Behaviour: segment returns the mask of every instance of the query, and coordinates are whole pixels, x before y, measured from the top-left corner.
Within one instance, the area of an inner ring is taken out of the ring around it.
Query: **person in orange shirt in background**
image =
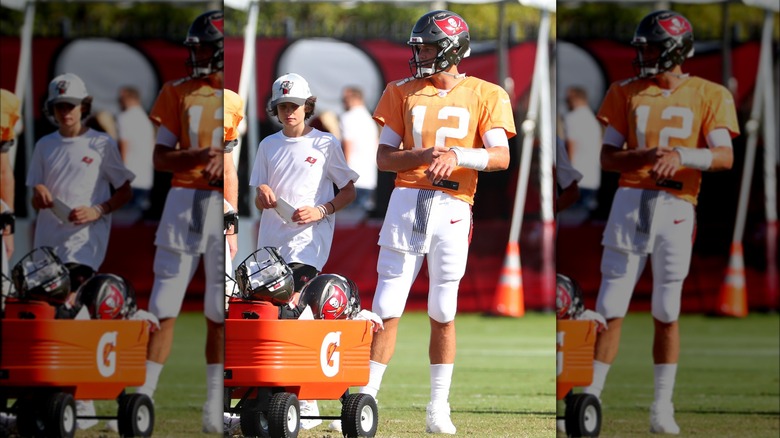
[[[637,51],[638,76],[611,84],[597,117],[606,128],[601,153],[601,164],[605,170],[620,173],[620,179],[602,241],[601,282],[595,310],[607,319],[609,329],[599,334],[595,349],[594,374],[592,383],[584,392],[600,397],[610,367],[618,352],[622,325],[635,286],[649,258],[653,271],[652,312],[655,334],[653,348],[655,395],[650,411],[650,432],[679,435],[680,429],[675,421],[672,400],[680,348],[679,317],[683,282],[689,272],[695,227],[695,210],[703,171],[721,171],[731,169],[733,162],[732,138],[740,134],[733,97],[725,87],[682,72],[682,63],[693,54],[693,31],[690,22],[680,14],[670,11],[656,11],[644,17],[637,27],[632,43]]]
[[[160,374],[172,348],[175,321],[180,311],[186,291],[199,263],[203,258],[206,283],[204,310],[207,326],[206,352],[207,374],[207,399],[203,409],[203,432],[223,434],[224,301],[225,237],[223,231],[223,218],[219,213],[223,204],[223,169],[224,165],[223,118],[223,11],[214,10],[200,15],[193,21],[184,43],[190,50],[190,76],[165,83],[150,113],[150,117],[158,128],[153,160],[156,170],[174,173],[155,239],[154,281],[148,310],[160,320],[161,329],[151,334],[147,355],[145,383],[137,390],[152,397],[156,389]]]
[[[8,153],[11,147],[15,145],[15,127],[20,119],[20,101],[12,92],[0,88],[0,196],[0,218],[2,229],[2,248],[0,248],[0,256],[3,276],[9,277],[8,264],[14,250],[13,231],[14,225],[14,200],[15,180]],[[10,282],[3,278],[2,291],[3,297],[10,289]]]

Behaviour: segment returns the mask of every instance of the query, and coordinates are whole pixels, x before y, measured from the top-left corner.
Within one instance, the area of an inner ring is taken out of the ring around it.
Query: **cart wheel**
[[[147,395],[139,393],[134,393],[125,395],[119,398],[118,415],[117,414],[119,434],[123,437],[148,437],[152,436],[154,424],[154,409],[152,401]]]
[[[39,414],[40,400],[38,399],[20,399],[17,403],[17,428],[20,436],[27,437],[34,437],[45,436],[45,423]]]
[[[46,399],[45,409],[43,419],[46,436],[54,436],[66,438],[71,438],[74,436],[76,427],[76,415],[75,402],[71,394],[59,392],[53,394]]]
[[[566,402],[565,421],[567,434],[572,437],[596,437],[599,435],[601,426],[601,407],[598,398],[591,394],[579,393],[581,394],[574,394],[566,398]]]
[[[269,433],[271,437],[290,438],[294,438],[298,436],[300,425],[300,419],[299,404],[297,396],[291,393],[281,392],[273,395],[269,403],[268,420]]]
[[[240,421],[241,431],[244,436],[257,437],[269,437],[268,422],[263,411],[263,403],[257,399],[248,399],[243,402],[241,410]]]
[[[378,423],[378,409],[374,399],[370,394],[357,393],[348,395],[344,400],[342,406],[342,432],[345,437],[372,437],[376,434]]]

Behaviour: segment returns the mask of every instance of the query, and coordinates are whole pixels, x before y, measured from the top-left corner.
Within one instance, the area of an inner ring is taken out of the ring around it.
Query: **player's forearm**
[[[430,164],[430,157],[426,157],[426,149],[420,149],[404,150],[386,145],[380,143],[377,153],[377,165],[380,171],[396,172],[414,169],[421,166]]]
[[[0,182],[2,185],[0,191],[0,197],[8,206],[12,211],[14,208],[14,198],[15,182],[12,170],[10,166],[10,160],[6,153],[2,153],[0,156]]]
[[[232,153],[228,153],[224,155],[224,184],[223,188],[225,200],[232,205],[234,209],[238,210],[238,182],[237,171],[233,159]]]
[[[648,150],[628,150],[620,149],[610,145],[604,145],[601,150],[600,159],[601,165],[604,170],[612,172],[624,172],[637,170],[653,163],[649,158],[648,154]]]
[[[349,183],[339,190],[339,192],[330,203],[332,205],[326,205],[327,211],[331,214],[345,207],[351,203],[356,199],[356,190],[353,182],[351,180]]]
[[[495,146],[497,147],[486,148],[489,156],[487,167],[482,171],[486,172],[490,172],[506,170],[509,166],[510,158],[509,147]]]
[[[720,146],[709,149],[712,151],[712,163],[710,167],[709,171],[722,171],[731,169],[733,165],[733,151],[732,147]]]
[[[153,161],[155,170],[165,172],[177,172],[189,170],[199,165],[204,164],[203,159],[203,153],[201,149],[191,150],[177,150],[166,146],[156,145],[153,155]]]

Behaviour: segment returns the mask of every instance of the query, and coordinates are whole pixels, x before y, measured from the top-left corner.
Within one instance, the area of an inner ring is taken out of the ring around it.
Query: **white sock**
[[[223,372],[224,366],[220,362],[215,364],[207,364],[206,370],[207,372],[207,403],[216,403],[221,405],[224,397],[223,383],[224,379]]]
[[[452,379],[454,364],[430,364],[430,371],[431,397],[431,403],[447,403]]]
[[[654,399],[656,403],[666,404],[667,403],[672,404],[672,397],[676,378],[677,364],[654,364]]]
[[[593,365],[593,379],[591,384],[582,391],[593,395],[600,399],[605,383],[605,381],[611,365],[609,364],[594,360]]]
[[[144,384],[135,391],[144,394],[152,398],[156,389],[161,372],[163,368],[164,364],[158,363],[152,361],[146,360],[146,378]]]
[[[383,376],[387,366],[386,364],[382,364],[378,362],[373,361],[369,361],[369,380],[366,386],[365,386],[360,389],[360,393],[368,394],[375,398],[380,388]]]

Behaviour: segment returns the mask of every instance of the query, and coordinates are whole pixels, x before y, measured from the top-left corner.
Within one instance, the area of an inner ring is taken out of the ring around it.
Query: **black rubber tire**
[[[45,430],[45,436],[68,438],[72,438],[75,434],[76,428],[76,411],[74,397],[68,393],[59,392],[50,395],[45,402],[43,421]]]
[[[19,435],[23,437],[36,437],[45,436],[45,424],[40,412],[41,400],[33,398],[17,400],[18,405],[17,410],[17,427]]]
[[[375,436],[378,425],[378,410],[376,402],[370,394],[357,393],[349,395],[343,400],[341,418],[342,418],[342,434],[346,437],[371,437]]]
[[[300,414],[298,398],[294,393],[280,392],[272,396],[269,404],[268,419],[269,435],[273,438],[297,438],[300,428]]]
[[[121,396],[119,402],[117,419],[120,436],[125,437],[151,437],[153,432],[155,416],[153,403],[147,395],[139,393],[134,393]]]
[[[601,414],[601,407],[598,398],[591,394],[580,393],[571,395],[566,398],[565,422],[567,435],[571,437],[599,437],[602,419]]]
[[[244,436],[251,437],[261,437],[265,438],[269,437],[268,422],[266,418],[267,413],[263,410],[268,408],[266,404],[257,399],[248,399],[243,402],[241,409],[240,419],[241,431]]]

